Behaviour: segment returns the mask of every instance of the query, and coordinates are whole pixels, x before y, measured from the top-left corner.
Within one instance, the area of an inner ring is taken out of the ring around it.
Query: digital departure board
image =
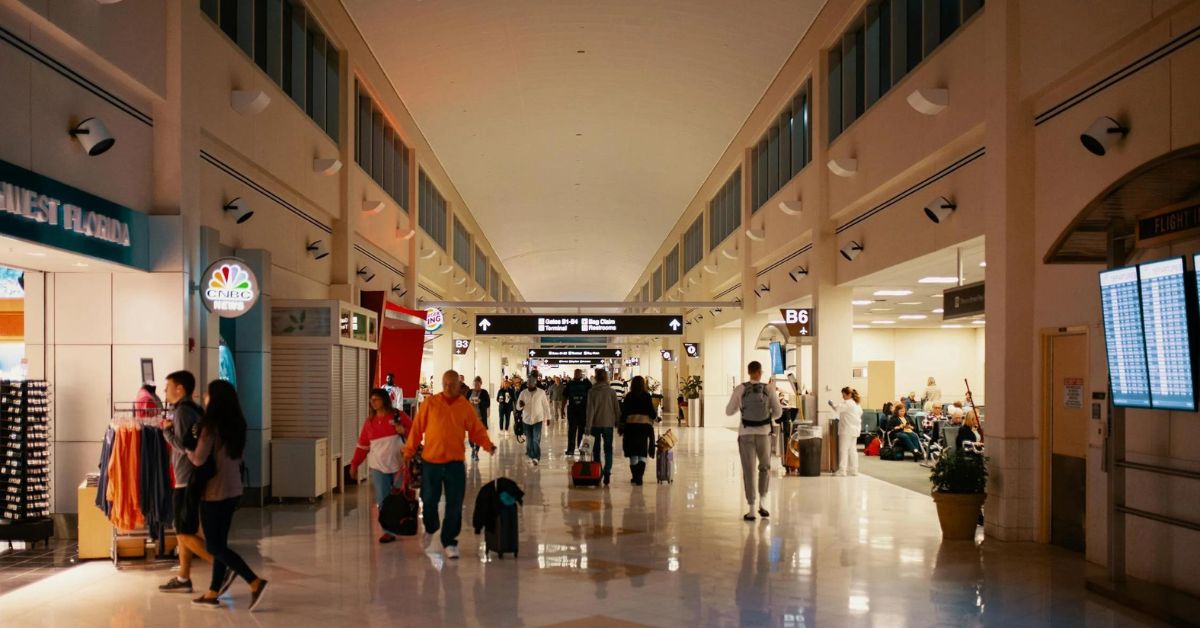
[[[1100,283],[1108,367],[1113,404],[1120,407],[1151,408],[1142,319],[1137,268],[1130,267],[1100,272]]]
[[[1180,257],[1138,265],[1138,274],[1140,278],[1142,315],[1150,389],[1151,406],[1157,409],[1195,411],[1196,406],[1192,363],[1185,267],[1184,259]]]

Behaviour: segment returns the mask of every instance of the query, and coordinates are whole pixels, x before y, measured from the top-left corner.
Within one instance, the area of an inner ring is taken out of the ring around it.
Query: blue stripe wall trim
[[[69,67],[8,30],[0,26],[0,40],[5,42],[47,67],[146,125],[153,127],[152,117]]]
[[[813,243],[808,243],[792,253],[759,271],[756,276],[760,277],[764,275],[801,255],[811,250],[813,247]]]
[[[260,193],[322,231],[327,234],[332,234],[331,226],[325,224],[315,217],[293,204],[287,201],[267,188],[258,183],[232,166],[222,161],[207,151],[201,150],[200,154],[202,159],[218,169]]]
[[[402,277],[406,276],[404,272],[397,267],[391,264],[361,245],[356,244],[354,248],[358,252],[379,264],[390,271]]]
[[[986,147],[981,147],[954,162],[942,170],[919,182],[880,204],[855,217],[835,230],[835,234],[839,234],[859,224],[916,193],[932,184],[980,158],[986,154]]]
[[[1051,107],[1034,118],[1034,125],[1038,126],[1077,106],[1088,99],[1157,62],[1188,45],[1200,39],[1200,25],[1174,38],[1161,46],[1137,59],[1063,101]]]

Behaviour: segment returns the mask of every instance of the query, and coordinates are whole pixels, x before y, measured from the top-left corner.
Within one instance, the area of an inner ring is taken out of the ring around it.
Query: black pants
[[[231,569],[248,583],[252,583],[257,577],[240,555],[228,547],[228,538],[234,513],[241,497],[235,497],[220,501],[202,501],[200,505],[200,516],[205,538],[206,549],[213,557],[212,577],[209,590],[215,592],[219,591],[225,577],[226,569]]]
[[[502,432],[508,430],[513,410],[511,406],[500,405],[499,410],[500,429]]]
[[[586,415],[580,416],[576,416],[568,415],[568,434],[567,451],[568,455],[573,454],[576,450],[581,440],[584,435],[586,422]]]

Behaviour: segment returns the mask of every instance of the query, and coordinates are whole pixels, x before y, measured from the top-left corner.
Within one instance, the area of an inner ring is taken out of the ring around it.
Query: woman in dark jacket
[[[657,413],[643,377],[637,376],[630,382],[630,388],[621,405],[621,415],[618,425],[618,432],[622,436],[623,454],[630,459],[633,485],[642,485],[648,459],[654,455],[654,424],[657,420]]]

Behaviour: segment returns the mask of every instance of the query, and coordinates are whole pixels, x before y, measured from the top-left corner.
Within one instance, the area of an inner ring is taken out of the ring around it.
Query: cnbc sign
[[[233,318],[241,316],[251,309],[257,301],[261,293],[257,279],[252,271],[242,259],[229,257],[219,259],[209,265],[204,274],[205,283],[202,287],[202,301],[209,311],[223,318]]]

